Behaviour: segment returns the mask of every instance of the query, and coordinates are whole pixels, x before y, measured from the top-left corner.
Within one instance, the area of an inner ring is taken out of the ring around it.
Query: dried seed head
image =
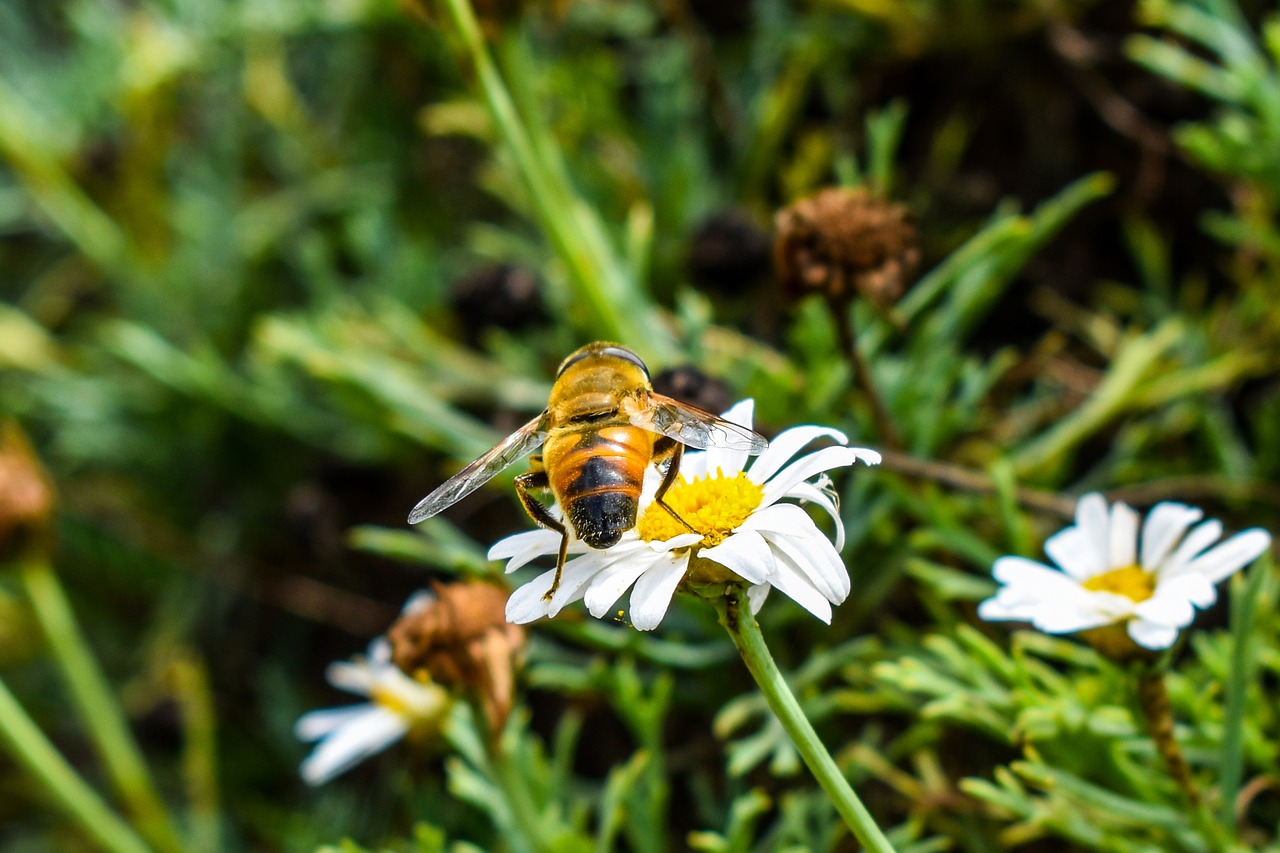
[[[469,339],[474,342],[483,330],[494,327],[515,331],[545,322],[547,316],[541,297],[541,284],[536,273],[526,268],[510,264],[488,264],[470,272],[452,283],[451,301]]]
[[[730,294],[743,292],[758,284],[770,272],[770,255],[771,249],[769,235],[754,220],[741,211],[728,209],[716,213],[703,220],[694,231],[690,240],[687,259],[689,273],[694,282],[702,288]]]
[[[816,292],[835,302],[845,302],[859,295],[886,309],[902,296],[908,276],[919,260],[918,234],[906,207],[883,199],[862,188],[829,188],[802,199],[778,212],[775,218],[774,262],[786,293],[794,299]]]
[[[410,605],[386,634],[392,646],[392,659],[401,670],[410,675],[425,671],[431,679],[447,687],[469,693],[480,702],[494,732],[500,731],[511,709],[514,695],[514,679],[525,641],[524,628],[506,622],[505,612],[508,590],[486,582],[468,581],[448,585],[433,583],[433,593]]]
[[[732,405],[733,399],[728,386],[720,380],[707,375],[692,365],[687,365],[665,369],[653,378],[654,391],[713,413],[723,412]]]
[[[54,494],[50,479],[44,470],[25,436],[14,422],[7,422],[0,426],[0,563],[11,559],[25,549],[47,543],[54,509]]]

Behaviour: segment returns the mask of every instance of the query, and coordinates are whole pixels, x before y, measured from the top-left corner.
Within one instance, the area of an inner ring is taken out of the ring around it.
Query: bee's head
[[[596,341],[580,348],[568,356],[561,364],[557,372],[557,378],[562,377],[569,368],[584,361],[593,360],[603,361],[616,359],[625,362],[634,367],[638,367],[644,374],[647,381],[650,377],[648,368],[636,353],[620,344]]]

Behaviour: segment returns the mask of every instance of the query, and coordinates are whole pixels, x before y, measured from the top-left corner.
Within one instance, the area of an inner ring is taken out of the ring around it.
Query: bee
[[[559,367],[546,410],[420,500],[408,517],[409,524],[421,522],[459,501],[526,454],[542,447],[543,451],[530,459],[530,470],[514,479],[518,498],[534,522],[561,535],[554,580],[543,600],[549,600],[559,587],[571,532],[591,548],[606,549],[617,543],[624,532],[635,526],[644,475],[650,462],[666,466],[654,501],[692,532],[698,532],[663,500],[676,479],[685,446],[701,449],[715,447],[761,454],[768,441],[757,432],[655,392],[646,365],[634,352],[618,344],[597,341],[570,354]],[[536,491],[550,491],[564,513],[561,521],[531,494]]]

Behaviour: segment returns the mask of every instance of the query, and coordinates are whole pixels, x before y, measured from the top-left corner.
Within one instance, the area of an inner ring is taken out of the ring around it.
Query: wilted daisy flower
[[[583,554],[566,563],[559,589],[549,602],[542,599],[552,582],[554,571],[547,572],[514,592],[507,605],[507,619],[520,624],[556,614],[566,605],[583,598],[589,611],[598,618],[609,612],[623,593],[631,587],[629,617],[636,629],[651,630],[659,624],[680,585],[715,585],[740,579],[748,583],[752,608],[757,610],[774,586],[822,620],[830,622],[832,605],[842,602],[850,591],[850,579],[838,552],[843,547],[844,533],[835,498],[824,472],[860,461],[876,465],[881,459],[875,450],[830,446],[792,460],[809,443],[824,436],[846,445],[846,437],[835,429],[804,425],[781,433],[754,462],[745,452],[717,448],[684,454],[678,479],[665,496],[665,502],[698,532],[692,532],[653,501],[657,472],[648,477],[636,526],[611,548],[596,551],[571,541],[570,551]],[[555,555],[560,534],[537,529],[498,541],[489,552],[490,559],[508,559],[508,573],[543,555]],[[834,547],[804,510],[792,503],[779,503],[786,497],[813,503],[831,515],[837,529]],[[726,419],[751,428],[754,403],[747,399],[725,413]]]
[[[1122,502],[1109,507],[1101,493],[1083,495],[1076,507],[1076,523],[1047,540],[1045,550],[1057,569],[1017,556],[1005,556],[995,562],[992,573],[1003,585],[996,595],[980,604],[979,615],[986,620],[1025,620],[1044,632],[1057,634],[1081,632],[1102,651],[1120,658],[1133,648],[1117,629],[1124,628],[1132,642],[1150,651],[1172,646],[1180,629],[1193,622],[1195,608],[1209,608],[1216,600],[1215,585],[1259,557],[1270,546],[1271,536],[1257,527],[1238,534],[1214,546],[1224,531],[1219,520],[1202,521],[1202,510],[1178,503],[1164,502],[1151,509],[1139,534],[1138,513]]]
[[[390,644],[381,636],[370,644],[367,657],[358,657],[352,661],[332,663],[325,675],[334,686],[354,694],[367,697],[372,701],[348,706],[309,712],[298,719],[294,734],[303,741],[320,741],[300,768],[301,777],[311,785],[320,785],[347,771],[364,759],[380,752],[410,733],[427,735],[439,731],[450,704],[450,693],[432,682],[408,677],[392,661]]]

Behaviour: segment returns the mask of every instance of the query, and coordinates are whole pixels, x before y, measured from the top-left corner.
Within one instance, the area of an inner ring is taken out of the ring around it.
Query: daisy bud
[[[514,695],[514,679],[525,641],[525,629],[507,622],[505,612],[508,594],[505,589],[486,582],[469,581],[449,585],[433,584],[433,593],[423,594],[410,601],[401,617],[388,632],[394,663],[407,674],[427,673],[433,681],[475,697],[482,707],[494,732],[501,730],[511,709]]]
[[[26,438],[16,425],[10,422],[0,426],[0,563],[13,559],[25,550],[45,544],[50,534],[51,520],[54,508],[54,494],[50,480]]]
[[[902,296],[908,276],[919,261],[918,235],[907,208],[879,197],[864,188],[826,188],[779,211],[775,218],[774,263],[785,292],[794,300],[813,293],[824,295],[831,302],[844,303],[858,295],[886,309]]]

